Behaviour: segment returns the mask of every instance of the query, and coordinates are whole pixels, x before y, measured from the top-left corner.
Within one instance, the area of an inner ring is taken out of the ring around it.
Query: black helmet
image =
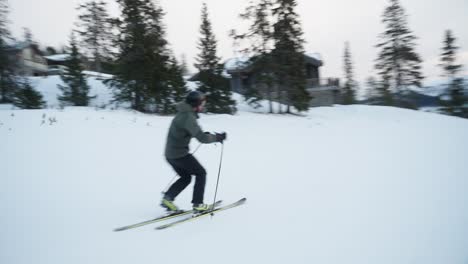
[[[202,93],[198,91],[192,91],[188,93],[186,97],[185,102],[193,107],[197,107],[200,106],[205,99],[205,95]]]

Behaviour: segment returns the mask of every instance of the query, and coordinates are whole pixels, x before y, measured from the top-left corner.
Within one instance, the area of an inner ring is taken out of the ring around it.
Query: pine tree
[[[12,38],[7,26],[8,22],[7,16],[9,11],[8,4],[6,0],[0,0],[0,103],[8,103],[12,101],[12,97],[15,91],[18,86],[16,76],[15,78],[14,71],[15,63],[8,54],[7,47],[7,40]]]
[[[8,20],[9,7],[8,2],[7,0],[0,0],[0,33],[2,37],[6,38],[10,38],[10,32],[8,28],[9,21]]]
[[[374,101],[376,97],[376,92],[378,88],[378,86],[377,79],[373,76],[371,76],[367,78],[365,84],[366,90],[365,94],[366,100],[368,104],[374,104],[373,100]]]
[[[379,80],[372,76],[367,78],[366,83],[367,89],[366,98],[369,104],[374,105],[394,105],[394,98],[390,90],[388,83],[385,78],[383,80]]]
[[[468,117],[468,109],[463,105],[467,102],[467,98],[465,94],[464,79],[459,76],[459,74],[462,69],[462,65],[456,63],[457,52],[459,47],[455,45],[456,38],[453,35],[452,30],[447,30],[444,37],[443,46],[441,56],[441,62],[439,65],[443,71],[443,76],[447,78],[448,82],[447,87],[447,94],[443,97],[447,97],[450,99],[447,101],[442,101],[444,106],[444,111],[452,115],[463,116]]]
[[[303,34],[298,15],[295,11],[297,4],[296,0],[276,0],[276,6],[273,10],[273,14],[276,18],[274,25],[273,37],[275,42],[274,48],[272,52],[275,62],[275,74],[278,78],[280,100],[285,102],[287,105],[286,113],[290,113],[290,105],[300,111],[308,110],[311,97],[306,89],[306,80],[304,54],[304,50],[303,46],[305,42],[303,38]]]
[[[66,69],[60,76],[65,85],[58,85],[58,88],[62,91],[62,95],[58,95],[58,99],[63,105],[80,106],[88,106],[90,100],[94,98],[94,97],[89,96],[89,92],[90,88],[88,84],[85,76],[83,73],[83,68],[81,64],[80,56],[75,37],[72,34],[70,42],[70,46],[71,52],[69,60],[66,63]]]
[[[356,83],[354,79],[354,71],[350,48],[348,42],[345,43],[344,58],[344,67],[345,79],[343,99],[343,103],[346,104],[354,104],[356,100],[355,97],[355,93]]]
[[[47,47],[46,48],[46,54],[49,55],[53,55],[57,54],[57,52],[55,48],[50,46],[49,46]]]
[[[167,83],[167,89],[164,90],[164,96],[162,96],[161,108],[160,112],[163,114],[170,114],[176,112],[176,107],[175,107],[177,103],[183,100],[188,92],[185,81],[182,74],[183,70],[181,65],[177,62],[176,58],[172,56],[169,61],[168,70],[169,77]]]
[[[32,32],[29,28],[24,27],[23,30],[23,37],[24,41],[30,44],[35,44],[34,38]]]
[[[390,5],[385,9],[382,20],[386,28],[385,32],[380,35],[381,41],[377,46],[380,50],[375,67],[381,78],[383,94],[388,97],[386,101],[393,103],[394,97],[391,93],[403,93],[411,86],[421,87],[421,82],[423,79],[421,72],[421,61],[420,57],[415,51],[415,44],[414,42],[416,38],[409,29],[407,23],[407,16],[404,10],[398,0],[390,0]]]
[[[223,66],[220,62],[220,59],[217,55],[217,42],[213,33],[211,23],[208,17],[208,11],[207,6],[204,2],[202,9],[202,21],[200,29],[201,36],[198,45],[200,53],[197,57],[195,66],[199,71],[198,76],[200,84],[198,90],[202,92],[206,95],[207,100],[205,108],[208,112],[233,114],[236,110],[235,105],[235,101],[231,99],[232,95],[228,81],[222,74],[223,70]]]
[[[269,102],[269,111],[273,114],[273,109],[272,104],[273,100],[274,78],[274,61],[271,54],[273,47],[273,35],[272,14],[272,9],[273,3],[269,0],[260,0],[252,2],[240,16],[242,19],[252,21],[247,33],[239,35],[233,34],[236,39],[249,41],[249,47],[243,51],[250,57],[251,72],[256,75],[255,82],[247,87],[244,96],[247,102],[252,105],[256,106],[260,100],[263,100],[265,95]]]
[[[40,109],[45,106],[45,102],[42,95],[32,87],[29,81],[25,77],[20,86],[15,92],[13,98],[13,104],[18,107],[24,109]]]
[[[180,67],[182,75],[182,76],[186,76],[190,75],[190,71],[188,67],[186,55],[184,54],[182,54],[181,59]]]
[[[107,11],[107,6],[105,2],[93,0],[79,6],[77,10],[81,11],[78,24],[79,28],[77,31],[80,37],[80,44],[87,50],[88,54],[87,54],[92,60],[92,69],[99,72],[103,71],[102,63],[106,61],[110,55],[110,42],[113,38],[112,33],[112,27],[110,21],[111,21]]]
[[[163,111],[160,105],[163,101],[166,94],[167,84],[170,75],[169,64],[170,53],[167,47],[168,44],[165,38],[165,30],[162,21],[164,13],[161,7],[156,5],[150,0],[117,0],[122,10],[122,19],[115,23],[119,29],[119,37],[116,41],[115,45],[119,50],[116,56],[114,78],[106,82],[111,88],[114,88],[114,99],[118,102],[129,102],[132,109],[143,112],[156,111]]]
[[[219,67],[219,63],[220,59],[217,55],[217,42],[215,37],[212,31],[212,26],[210,21],[208,17],[208,9],[206,3],[203,3],[201,19],[202,21],[200,28],[200,32],[201,36],[199,41],[198,46],[200,53],[197,57],[195,67],[200,71],[211,71],[215,72]]]

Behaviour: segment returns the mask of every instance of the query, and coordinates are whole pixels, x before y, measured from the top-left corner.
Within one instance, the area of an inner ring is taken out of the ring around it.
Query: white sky
[[[345,40],[350,42],[357,80],[362,81],[373,74],[373,67],[377,52],[378,35],[383,31],[381,16],[389,0],[298,0],[303,29],[307,43],[305,47],[308,52],[317,52],[321,54],[325,64],[321,70],[322,77],[343,77],[342,58]],[[243,11],[249,0],[160,0],[159,2],[166,13],[165,20],[169,41],[174,52],[179,59],[184,52],[190,65],[194,63],[194,57],[198,54],[197,41],[199,36],[200,12],[202,2],[206,2],[218,43],[218,55],[225,59],[234,56],[232,40],[228,35],[230,29],[239,29],[242,22],[237,16]],[[468,23],[468,0],[400,0],[409,17],[409,27],[417,37],[417,51],[424,60],[423,68],[424,74],[429,79],[439,79],[440,71],[437,65],[445,29],[450,29],[454,32],[460,51],[460,60],[465,66],[465,74],[468,74],[468,32],[465,27]],[[66,44],[72,28],[77,19],[77,12],[74,8],[87,0],[9,0],[11,29],[15,37],[22,38],[24,27],[30,28],[36,40],[45,45],[57,46]],[[105,0],[109,5],[110,14],[116,17],[120,10],[114,0]]]

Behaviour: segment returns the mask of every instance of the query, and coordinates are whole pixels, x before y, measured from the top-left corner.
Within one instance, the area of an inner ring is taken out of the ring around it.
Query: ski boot
[[[160,205],[168,211],[168,212],[172,213],[176,213],[182,211],[173,203],[173,199],[167,198],[169,197],[164,197],[162,200]]]
[[[207,204],[202,203],[200,204],[193,204],[193,208],[194,214],[200,214],[208,212],[211,210],[212,210],[212,206],[211,206]]]

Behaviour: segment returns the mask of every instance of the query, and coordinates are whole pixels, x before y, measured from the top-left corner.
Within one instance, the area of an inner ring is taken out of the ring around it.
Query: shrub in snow
[[[43,96],[31,86],[29,82],[26,81],[15,91],[12,100],[14,105],[17,107],[24,109],[40,109],[44,107],[45,105],[45,101],[43,100]]]

